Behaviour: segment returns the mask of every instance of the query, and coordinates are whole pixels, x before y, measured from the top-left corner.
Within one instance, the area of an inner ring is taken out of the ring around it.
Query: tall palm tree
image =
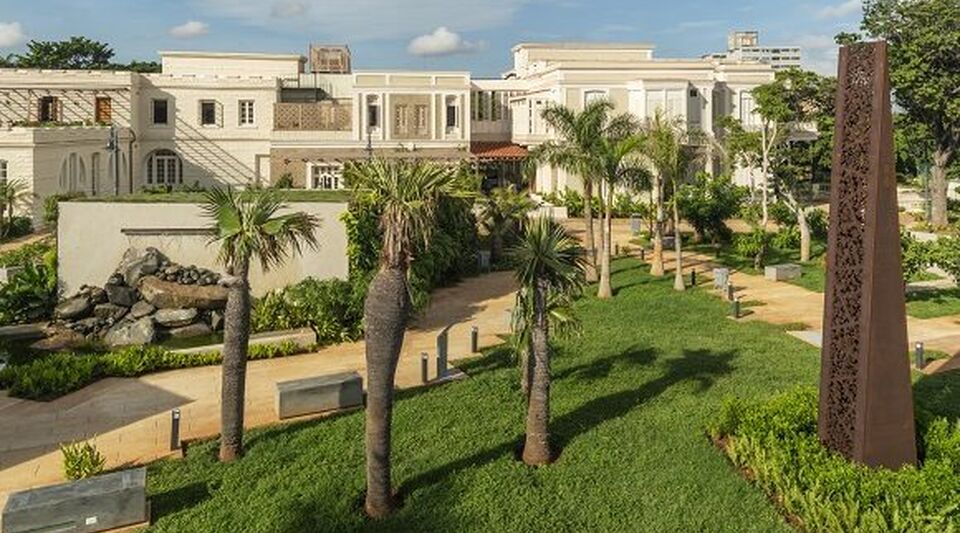
[[[550,462],[552,456],[549,440],[549,423],[550,358],[549,337],[550,323],[549,302],[558,295],[571,295],[581,290],[584,282],[584,249],[564,228],[546,216],[541,216],[529,223],[521,242],[510,252],[516,263],[515,275],[521,289],[532,298],[532,318],[530,326],[530,349],[532,357],[532,365],[529,382],[528,409],[526,420],[526,436],[522,457],[527,465],[543,465]]]
[[[681,291],[686,289],[682,273],[682,244],[678,197],[679,188],[692,166],[700,158],[700,153],[695,144],[695,134],[689,133],[680,119],[670,120],[658,112],[647,123],[645,134],[646,144],[645,153],[655,170],[659,201],[657,210],[658,214],[654,241],[654,267],[659,260],[659,275],[663,275],[663,211],[664,197],[663,190],[668,184],[671,188],[672,196],[671,207],[673,220],[675,256],[676,264],[674,282],[674,289]]]
[[[491,240],[491,263],[497,263],[503,256],[505,246],[518,234],[529,212],[536,207],[532,199],[524,193],[518,192],[512,185],[505,188],[494,188],[489,195],[481,197],[479,202],[481,207],[479,219]]]
[[[357,199],[373,205],[380,213],[379,225],[382,232],[382,243],[379,268],[368,288],[364,310],[367,375],[366,436],[366,514],[375,518],[386,516],[393,510],[390,467],[392,410],[395,375],[411,305],[407,278],[416,244],[428,243],[441,199],[446,196],[466,196],[470,194],[464,173],[448,166],[419,161],[373,159],[375,160],[347,164],[343,176]]]
[[[274,190],[245,190],[237,193],[232,189],[215,188],[206,192],[203,211],[212,222],[211,229],[214,233],[210,243],[219,243],[218,262],[225,266],[229,276],[224,282],[228,288],[228,297],[224,317],[224,342],[222,366],[221,433],[219,458],[223,462],[230,462],[242,454],[246,363],[250,331],[250,312],[249,269],[251,260],[258,260],[264,272],[282,264],[291,253],[299,255],[304,245],[314,249],[319,245],[314,231],[320,226],[316,216],[300,212],[278,214],[285,206],[280,195]]]
[[[584,200],[584,214],[586,229],[585,244],[588,254],[586,277],[589,282],[597,282],[596,253],[594,237],[593,211],[592,204],[594,189],[598,178],[594,154],[596,143],[604,134],[606,129],[617,129],[621,124],[609,121],[609,115],[615,107],[607,100],[598,100],[586,105],[582,112],[558,105],[552,105],[543,110],[542,118],[558,135],[559,139],[546,142],[531,150],[531,162],[544,163],[579,176],[583,184]]]

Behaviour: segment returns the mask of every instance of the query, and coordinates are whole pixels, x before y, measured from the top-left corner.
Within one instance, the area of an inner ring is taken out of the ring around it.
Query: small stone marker
[[[2,517],[3,533],[21,533],[46,531],[98,532],[149,522],[149,507],[145,491],[146,468],[137,468],[97,476],[67,483],[18,492],[11,495],[4,508]]]
[[[473,326],[471,329],[471,353],[477,353],[479,350],[479,330],[477,326]]]
[[[772,281],[782,281],[794,279],[801,277],[802,273],[802,268],[796,264],[781,264],[775,265],[766,266],[764,270],[765,278]]]
[[[724,289],[728,285],[730,272],[728,268],[713,268],[713,282],[714,288],[719,289]]]
[[[282,419],[333,410],[359,406],[363,404],[363,394],[362,379],[358,372],[353,371],[276,383],[276,409],[278,418]]]

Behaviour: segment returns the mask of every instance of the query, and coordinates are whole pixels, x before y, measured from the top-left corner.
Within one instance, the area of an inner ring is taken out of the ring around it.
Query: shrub
[[[105,463],[105,458],[98,450],[95,445],[89,442],[79,442],[70,444],[61,445],[60,449],[64,459],[64,472],[66,477],[71,480],[78,480],[94,476],[100,474],[103,470]]]
[[[771,238],[769,234],[761,227],[754,227],[751,232],[736,235],[734,239],[734,248],[737,254],[746,257],[753,258],[755,270],[763,267]]]
[[[911,279],[928,268],[932,263],[933,255],[931,245],[928,243],[919,241],[911,235],[909,231],[901,230],[900,238],[902,258],[903,272],[905,279]]]
[[[25,236],[31,234],[33,231],[32,219],[24,216],[14,216],[9,222],[5,230],[4,238],[9,239],[13,239]]]
[[[62,201],[68,201],[84,197],[86,195],[81,192],[75,192],[71,193],[64,193],[51,195],[45,198],[43,202],[43,221],[48,227],[56,229],[59,215],[59,203]]]
[[[768,204],[768,213],[770,218],[780,226],[793,226],[797,224],[797,217],[795,214],[785,202],[779,201]]]
[[[781,250],[789,250],[797,248],[800,246],[801,237],[799,227],[795,225],[793,226],[789,226],[781,227],[773,237],[771,242],[774,247]]]
[[[828,220],[827,213],[821,209],[812,209],[807,212],[807,222],[811,232],[811,237],[816,240],[826,242],[828,235]]]
[[[942,236],[929,246],[930,261],[940,267],[956,280],[960,280],[960,238]]]
[[[31,263],[38,263],[42,261],[44,257],[50,254],[55,254],[55,243],[49,240],[44,240],[21,245],[14,249],[0,253],[0,266],[22,266]]]
[[[725,222],[737,214],[747,193],[745,188],[735,185],[729,176],[714,176],[701,172],[696,177],[693,182],[682,186],[680,190],[680,205],[681,216],[691,224],[700,240],[708,240],[715,243],[730,241],[732,233]]]
[[[293,177],[291,173],[287,172],[279,177],[272,185],[273,188],[280,189],[293,189],[294,187]]]
[[[717,441],[723,443],[726,454],[737,467],[751,472],[753,481],[780,504],[783,510],[794,517],[806,531],[837,531],[860,532],[887,531],[947,531],[960,527],[960,509],[956,504],[960,489],[960,427],[939,418],[921,428],[921,450],[925,460],[921,468],[906,467],[896,471],[873,469],[853,463],[822,446],[817,435],[817,390],[808,386],[781,394],[765,401],[728,400],[708,432]]]
[[[307,327],[312,328],[317,334],[318,342],[323,344],[357,340],[362,335],[363,300],[355,293],[353,285],[349,282],[337,279],[319,280],[309,278],[294,285],[269,293],[255,303],[251,319],[254,331],[280,330]]]
[[[20,266],[23,268],[13,276],[7,283],[0,286],[0,325],[22,324],[36,321],[50,317],[57,302],[57,278],[55,253],[48,251],[44,256],[41,263],[29,262]]]

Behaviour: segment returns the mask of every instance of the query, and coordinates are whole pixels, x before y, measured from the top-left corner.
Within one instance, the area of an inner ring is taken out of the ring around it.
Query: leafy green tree
[[[474,189],[465,183],[465,175],[456,169],[431,162],[375,159],[370,161],[352,162],[345,167],[344,176],[357,200],[374,206],[380,212],[379,225],[383,236],[378,269],[370,283],[364,307],[365,337],[367,372],[366,439],[366,474],[367,484],[365,510],[368,515],[375,518],[389,515],[395,507],[391,490],[391,429],[395,375],[411,306],[408,273],[415,258],[416,244],[429,242],[443,197],[470,196]]]
[[[713,176],[701,171],[689,182],[681,187],[678,198],[681,216],[693,226],[696,240],[703,241],[708,240],[714,243],[729,241],[732,236],[732,232],[725,222],[739,213],[747,192],[744,187],[736,185],[728,175]]]
[[[110,60],[114,56],[114,52],[108,44],[96,41],[80,36],[74,36],[69,39],[60,41],[45,41],[31,40],[27,45],[27,53],[16,57],[17,66],[23,68],[62,69],[93,70],[98,69],[109,69],[111,65]]]
[[[862,29],[870,35],[886,40],[889,44],[890,74],[897,105],[916,122],[925,125],[934,141],[933,162],[930,184],[932,209],[931,223],[942,226],[948,224],[947,205],[948,170],[957,158],[960,147],[960,99],[957,94],[960,81],[957,53],[960,48],[960,4],[955,0],[865,0]]]
[[[516,266],[515,276],[521,289],[532,301],[532,318],[529,325],[532,366],[530,370],[525,442],[522,457],[525,464],[538,466],[548,464],[553,458],[549,440],[550,394],[550,320],[549,303],[553,295],[570,295],[579,293],[583,286],[584,250],[577,241],[561,226],[544,215],[529,223],[519,244],[510,251]]]
[[[251,304],[249,284],[249,269],[251,260],[257,260],[265,271],[282,264],[290,253],[299,254],[305,245],[315,249],[318,245],[316,230],[320,222],[315,216],[300,212],[278,214],[285,206],[280,195],[274,190],[248,189],[238,193],[230,189],[215,188],[206,192],[203,208],[205,216],[212,221],[211,230],[215,233],[210,242],[219,244],[218,262],[226,266],[229,277],[225,281],[229,291],[224,317],[224,342],[222,368],[221,429],[219,458],[223,462],[231,462],[242,454],[246,365],[251,318]]]
[[[536,207],[533,201],[525,193],[517,192],[513,186],[503,188],[495,188],[487,195],[480,197],[478,201],[481,207],[479,221],[491,240],[491,260],[495,265],[503,258],[505,247],[511,244],[518,236],[529,212]]]
[[[717,125],[719,132],[714,148],[719,151],[721,158],[721,174],[732,176],[737,167],[745,169],[749,174],[750,185],[749,189],[751,200],[755,199],[756,186],[754,181],[753,170],[761,163],[762,145],[760,131],[747,131],[739,120],[729,115],[718,118]]]

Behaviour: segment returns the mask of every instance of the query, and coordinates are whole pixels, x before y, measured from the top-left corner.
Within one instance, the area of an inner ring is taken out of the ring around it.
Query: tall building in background
[[[747,62],[754,61],[771,65],[774,70],[781,70],[801,67],[801,48],[797,46],[761,46],[758,31],[732,31],[728,35],[726,52],[709,54],[703,57],[718,59],[728,59]]]

